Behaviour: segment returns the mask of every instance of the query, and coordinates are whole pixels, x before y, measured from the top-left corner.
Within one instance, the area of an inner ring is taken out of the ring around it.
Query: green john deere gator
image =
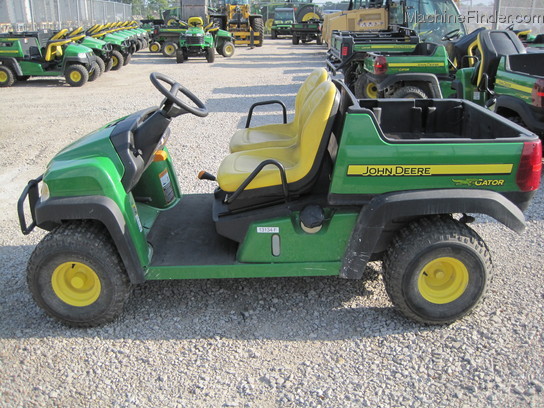
[[[463,100],[407,99],[357,100],[342,82],[331,81],[323,68],[310,74],[296,95],[294,119],[288,123],[285,105],[277,100],[255,103],[250,109],[247,124],[230,138],[230,152],[219,165],[217,176],[201,171],[198,178],[218,184],[213,194],[181,194],[172,158],[166,145],[171,137],[169,125],[174,118],[187,114],[205,117],[209,112],[201,100],[177,81],[157,73],[151,74],[151,81],[164,97],[160,107],[151,107],[114,121],[64,148],[51,160],[43,174],[27,184],[17,204],[22,233],[29,234],[36,226],[50,232],[33,251],[28,264],[27,281],[35,301],[50,315],[71,326],[93,326],[110,321],[121,313],[132,286],[150,280],[310,276],[337,276],[348,279],[362,279],[367,261],[382,261],[385,287],[395,307],[407,317],[428,324],[450,323],[471,312],[486,293],[492,273],[492,261],[486,244],[469,225],[473,214],[487,214],[518,233],[525,228],[524,212],[540,183],[542,162],[541,140],[531,132],[478,105]],[[283,123],[250,128],[253,110],[259,106],[279,103],[283,110]],[[24,207],[30,207],[30,225]],[[177,134],[170,143],[179,143]]]

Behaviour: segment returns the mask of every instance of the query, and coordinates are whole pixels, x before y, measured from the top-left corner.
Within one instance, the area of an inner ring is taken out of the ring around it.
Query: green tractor
[[[39,77],[64,76],[69,85],[77,87],[83,86],[87,81],[96,79],[101,73],[96,57],[91,49],[85,46],[73,43],[71,39],[51,39],[50,32],[21,32],[15,33],[0,34],[0,87],[9,87],[16,81],[25,81],[32,77]]]
[[[486,294],[492,274],[493,263],[484,240],[468,225],[475,219],[470,214],[487,214],[519,233],[525,228],[524,211],[541,183],[541,141],[534,134],[480,106],[463,100],[357,100],[342,82],[330,80],[323,68],[311,73],[296,95],[294,120],[287,122],[286,107],[279,101],[258,102],[251,107],[246,128],[237,130],[230,139],[230,153],[222,160],[216,177],[202,170],[198,178],[218,183],[213,194],[182,194],[167,143],[170,136],[169,125],[174,118],[188,113],[204,118],[209,112],[201,100],[174,79],[152,72],[151,81],[164,98],[160,106],[145,109],[112,122],[64,148],[49,163],[44,174],[27,183],[17,205],[21,231],[28,235],[36,226],[50,232],[33,250],[27,269],[27,283],[36,303],[52,316],[77,328],[107,323],[120,314],[133,286],[151,280],[334,276],[350,279],[362,279],[368,261],[382,261],[385,287],[393,304],[405,317],[427,324],[446,324],[468,315]],[[258,106],[281,103],[284,123],[250,127],[252,111]]]
[[[218,28],[212,28],[212,22],[207,27],[203,27],[203,21],[201,17],[191,17],[188,21],[189,28],[185,32],[180,34],[179,39],[179,46],[175,52],[177,63],[182,63],[190,57],[205,57],[209,63],[213,63],[215,59],[215,49],[217,48],[218,53],[226,57],[230,57],[234,54],[235,48],[232,39],[232,34]]]

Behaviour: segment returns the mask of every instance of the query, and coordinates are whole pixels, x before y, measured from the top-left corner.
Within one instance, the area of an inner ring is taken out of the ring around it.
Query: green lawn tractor
[[[292,36],[292,24],[296,21],[295,17],[295,13],[293,8],[276,8],[274,13],[274,17],[273,22],[271,28],[271,38],[274,39],[278,38],[278,36]]]
[[[179,46],[176,52],[176,63],[184,63],[190,57],[205,57],[209,63],[213,63],[215,59],[215,47],[219,53],[225,57],[230,57],[234,54],[235,48],[232,39],[232,34],[216,27],[213,28],[211,22],[205,29],[203,26],[203,20],[199,17],[191,17],[188,21],[189,27],[185,33],[180,34],[179,39]]]
[[[247,125],[230,138],[230,153],[222,160],[216,177],[202,170],[198,177],[218,184],[213,194],[182,194],[167,142],[180,143],[181,134],[170,140],[169,122],[181,115],[207,116],[207,107],[192,93],[174,80],[158,73],[151,74],[152,83],[164,97],[160,107],[151,107],[114,121],[64,148],[49,163],[44,174],[27,183],[18,202],[19,221],[24,235],[37,227],[50,231],[34,249],[27,267],[27,283],[36,302],[50,315],[67,324],[80,327],[100,325],[119,316],[133,286],[150,280],[337,276],[348,279],[363,279],[367,261],[382,261],[385,287],[393,304],[405,317],[427,324],[446,324],[470,314],[487,292],[493,266],[487,245],[469,225],[475,214],[487,214],[519,233],[525,228],[524,212],[540,183],[542,162],[541,142],[535,134],[469,101],[420,99],[357,100],[341,81],[331,81],[323,68],[309,75],[296,95],[294,117],[289,123],[284,109],[283,123],[250,127],[253,109],[264,104],[283,104],[277,100],[255,103],[250,109]]]
[[[100,74],[100,69],[97,63],[97,59],[92,50],[85,46],[73,43],[70,39],[59,40],[55,39],[50,40],[51,32],[19,32],[15,33],[0,34],[0,87],[9,87],[16,81],[25,81],[32,77],[39,77],[64,76],[69,85],[77,87],[83,86],[87,81],[96,79]]]

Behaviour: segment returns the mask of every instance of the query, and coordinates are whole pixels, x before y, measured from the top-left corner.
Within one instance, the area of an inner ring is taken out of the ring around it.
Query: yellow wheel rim
[[[227,55],[230,55],[234,53],[234,46],[232,45],[227,45],[224,50]]]
[[[369,98],[373,99],[377,99],[378,97],[378,90],[376,84],[372,82],[368,82],[365,88],[365,92],[368,97]]]
[[[464,263],[455,258],[449,257],[444,257],[435,259],[424,266],[419,275],[418,282],[418,289],[423,298],[432,303],[437,304],[444,304],[452,302],[459,298],[465,291],[467,287],[469,279],[469,273]]]
[[[159,46],[157,44],[153,44],[152,46],[151,44],[151,50],[152,52],[156,52],[159,51]]]
[[[0,82],[7,82],[8,78],[8,76],[6,72],[2,71],[0,71]]]
[[[75,82],[77,82],[81,81],[82,77],[81,73],[77,71],[72,71],[70,74],[70,79]]]
[[[54,293],[64,302],[72,306],[82,307],[90,305],[96,301],[100,295],[101,291],[101,284],[98,276],[93,269],[82,263],[76,262],[65,262],[57,267],[54,271],[51,280]]]
[[[112,56],[112,67],[116,67],[119,63],[119,61],[117,57],[116,56]]]
[[[320,19],[319,15],[313,12],[308,12],[310,13],[306,13],[302,18],[302,21],[307,21],[311,19]]]
[[[175,53],[175,48],[171,45],[169,45],[165,47],[165,51],[167,54],[171,54]]]

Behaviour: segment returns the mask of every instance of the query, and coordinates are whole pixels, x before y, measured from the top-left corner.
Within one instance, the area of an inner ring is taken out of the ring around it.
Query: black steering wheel
[[[454,38],[458,38],[460,35],[460,29],[454,29],[447,33],[442,37],[442,41],[450,41],[454,39]]]
[[[153,84],[166,98],[163,102],[165,106],[166,114],[171,117],[175,117],[185,113],[190,113],[200,117],[204,117],[208,115],[208,110],[202,101],[191,92],[173,79],[161,73],[154,72],[150,74],[150,79]],[[191,106],[176,96],[178,92],[184,95],[197,106]],[[161,82],[165,82],[171,86],[169,91]],[[169,101],[171,106],[166,106]]]

